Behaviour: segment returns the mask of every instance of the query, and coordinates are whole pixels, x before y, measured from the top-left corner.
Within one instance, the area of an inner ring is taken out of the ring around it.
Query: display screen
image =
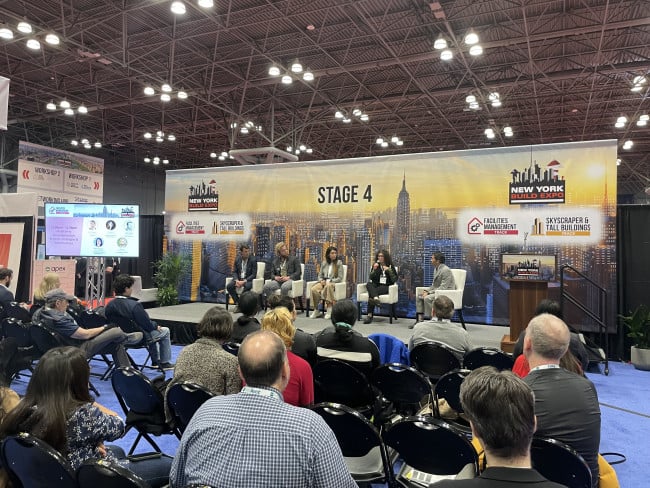
[[[501,259],[501,276],[508,279],[522,279],[552,281],[556,280],[556,255],[522,254],[502,254]]]
[[[82,203],[72,204],[45,203],[45,238],[46,256],[88,257],[92,256],[123,257],[139,257],[139,205],[111,205]]]

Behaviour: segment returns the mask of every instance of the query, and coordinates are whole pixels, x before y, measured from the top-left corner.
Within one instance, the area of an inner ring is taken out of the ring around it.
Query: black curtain
[[[162,257],[162,250],[164,230],[164,217],[161,215],[141,215],[139,220],[140,230],[139,258],[122,258],[120,265],[120,272],[142,276],[142,288],[149,288],[154,287],[153,280],[153,263]]]
[[[0,223],[24,223],[22,246],[22,250],[20,260],[20,274],[16,283],[16,290],[15,297],[18,302],[31,302],[32,299],[29,295],[29,291],[32,268],[32,257],[34,237],[34,217],[28,216],[14,217],[0,217]],[[18,271],[14,269],[14,274]]]
[[[617,274],[618,284],[618,309],[620,314],[627,315],[639,305],[644,304],[650,306],[650,205],[618,205],[617,232],[618,241],[617,252],[618,270]],[[629,357],[630,340],[626,338],[626,330],[619,329],[617,349],[619,357]]]

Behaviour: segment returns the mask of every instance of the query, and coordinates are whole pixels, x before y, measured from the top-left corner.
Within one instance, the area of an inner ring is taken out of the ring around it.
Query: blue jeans
[[[152,359],[152,362],[156,364],[166,363],[170,363],[172,355],[171,350],[170,330],[166,327],[160,327],[160,330],[157,329],[147,333],[148,335],[147,340],[149,343],[148,349]]]

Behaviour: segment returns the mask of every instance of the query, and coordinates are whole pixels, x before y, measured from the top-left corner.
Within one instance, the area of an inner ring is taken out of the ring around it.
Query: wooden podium
[[[540,301],[548,297],[548,281],[542,280],[533,280],[509,279],[509,311],[510,335],[504,335],[501,342],[501,349],[506,352],[512,353],[516,342],[520,334],[527,326],[528,322],[532,319],[535,309]]]

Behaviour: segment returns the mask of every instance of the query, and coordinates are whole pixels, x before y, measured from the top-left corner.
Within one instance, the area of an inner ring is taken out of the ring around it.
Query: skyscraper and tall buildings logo
[[[560,162],[555,159],[548,163],[543,171],[537,161],[531,161],[529,167],[519,170],[515,168],[510,172],[512,177],[509,186],[509,204],[528,204],[565,203],[565,179],[559,175],[559,170],[561,166]]]

